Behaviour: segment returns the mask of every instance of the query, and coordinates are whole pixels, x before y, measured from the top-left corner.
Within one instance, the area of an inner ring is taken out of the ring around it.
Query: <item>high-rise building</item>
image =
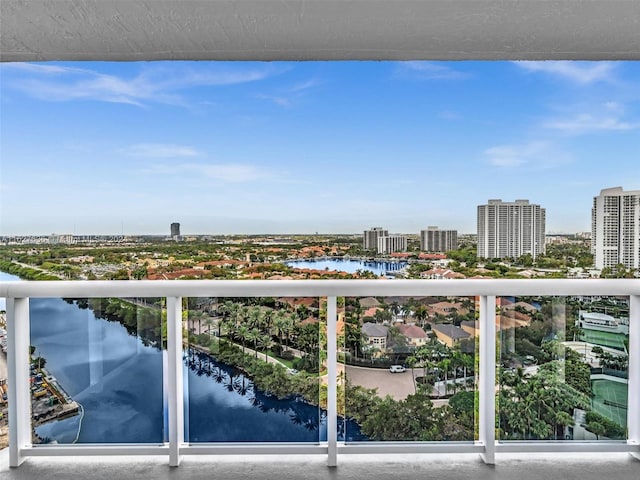
[[[507,257],[516,258],[529,253],[534,259],[545,251],[545,209],[535,204],[530,204],[528,200],[517,200],[513,202],[503,202],[499,199],[491,199],[487,204],[477,206],[478,258],[503,258]]]
[[[170,227],[171,232],[171,236],[173,239],[177,239],[180,235],[180,223],[172,223]]]
[[[387,235],[378,237],[377,242],[377,254],[390,254],[396,252],[405,252],[407,249],[407,237],[403,235]]]
[[[444,252],[457,249],[457,230],[439,230],[437,226],[430,226],[425,230],[421,230],[420,234],[421,244],[421,250],[432,252]]]
[[[363,232],[363,250],[377,250],[378,246],[378,238],[382,236],[388,236],[388,231],[383,229],[380,227],[374,227],[371,229]]]
[[[640,269],[640,190],[624,192],[622,187],[616,187],[601,190],[600,195],[594,198],[592,212],[592,225],[591,248],[596,268],[613,267],[622,264],[629,269]]]

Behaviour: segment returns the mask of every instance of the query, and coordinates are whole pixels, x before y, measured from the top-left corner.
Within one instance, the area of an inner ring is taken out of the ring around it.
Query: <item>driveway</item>
[[[352,383],[367,388],[377,388],[379,397],[384,397],[388,395],[397,400],[405,399],[410,394],[415,393],[412,377],[412,371],[409,369],[403,373],[390,373],[388,369],[379,369],[362,367],[347,365],[346,368],[347,379]],[[422,369],[416,369],[413,375],[418,376]]]

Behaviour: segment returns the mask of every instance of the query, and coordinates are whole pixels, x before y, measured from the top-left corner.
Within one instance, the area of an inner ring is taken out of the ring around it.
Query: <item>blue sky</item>
[[[66,233],[91,234],[168,234],[170,222],[181,222],[183,234],[278,233],[355,233],[378,225],[399,233],[417,233],[431,224],[465,233],[476,233],[476,206],[496,197],[508,201],[524,198],[547,208],[547,232],[589,231],[592,199],[602,188],[621,186],[628,190],[640,189],[640,62],[314,62],[276,63],[222,62],[56,63],[3,64],[1,68],[0,235]]]

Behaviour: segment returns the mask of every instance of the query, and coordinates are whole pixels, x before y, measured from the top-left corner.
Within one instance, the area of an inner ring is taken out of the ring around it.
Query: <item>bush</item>
[[[595,412],[591,411],[586,413],[585,420],[587,425],[592,424],[599,424],[603,426],[605,430],[603,435],[611,439],[626,439],[626,428],[619,425],[613,421]]]
[[[284,351],[283,351],[279,354],[280,358],[284,359],[285,360],[292,360],[294,359],[294,355],[292,351],[288,350]]]

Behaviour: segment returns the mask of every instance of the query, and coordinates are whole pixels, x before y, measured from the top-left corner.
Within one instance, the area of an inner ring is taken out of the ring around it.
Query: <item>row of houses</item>
[[[473,339],[479,336],[479,329],[478,320],[473,321],[462,321],[459,326],[449,323],[440,323],[432,324],[430,334],[419,326],[414,324],[396,323],[399,333],[405,337],[407,346],[417,348],[427,343],[431,337],[435,337],[440,342],[452,348],[464,341]],[[499,312],[496,316],[495,326],[497,331],[504,331],[530,326],[532,315],[538,311],[536,307],[525,302],[512,302],[506,299],[498,299]],[[389,326],[382,324],[367,322],[362,325],[362,333],[366,342],[371,346],[376,348],[380,354],[384,354],[390,346]],[[438,302],[428,306],[431,314],[438,313],[444,315],[457,311],[467,313],[466,309],[462,307],[461,302]],[[371,313],[378,308],[372,305],[365,313]],[[374,303],[369,299],[366,304],[371,305]]]

